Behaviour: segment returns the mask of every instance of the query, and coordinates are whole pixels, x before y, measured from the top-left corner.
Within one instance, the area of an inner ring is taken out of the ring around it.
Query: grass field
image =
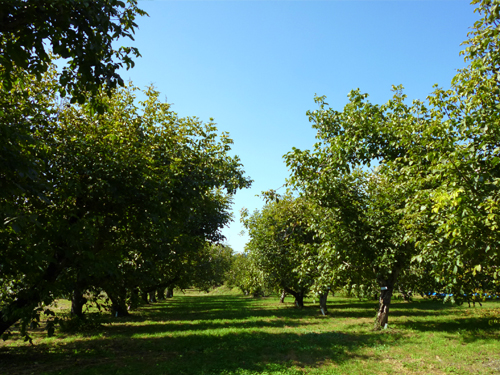
[[[83,333],[64,334],[57,331],[55,337],[48,338],[37,332],[33,332],[34,346],[17,339],[0,343],[0,375],[39,374],[235,374],[242,375],[263,374],[500,374],[500,301],[490,301],[476,307],[444,305],[438,301],[418,300],[411,303],[393,301],[388,330],[372,332],[376,302],[334,297],[329,299],[330,316],[322,316],[312,300],[308,300],[304,309],[296,309],[290,296],[282,305],[276,297],[257,299],[234,295],[183,295],[178,293],[173,299],[140,308],[127,318],[105,318],[103,326]],[[59,306],[67,307],[63,300]]]

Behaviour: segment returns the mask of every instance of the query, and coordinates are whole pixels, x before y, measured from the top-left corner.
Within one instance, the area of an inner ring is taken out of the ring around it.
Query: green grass
[[[18,340],[9,340],[0,344],[0,375],[33,374],[198,374],[231,374],[244,375],[261,374],[286,375],[313,374],[498,374],[500,370],[500,301],[485,302],[482,307],[453,306],[434,301],[420,300],[409,303],[394,301],[389,320],[389,329],[377,332],[372,331],[376,302],[334,297],[329,299],[330,316],[322,316],[317,306],[309,300],[304,309],[295,309],[290,296],[284,304],[278,304],[278,298],[255,299],[248,297],[213,293],[208,295],[176,295],[172,300],[143,307],[128,318],[105,318],[103,328],[78,334],[56,333],[55,337],[48,338],[34,331],[34,346]],[[60,306],[67,307],[64,301]]]

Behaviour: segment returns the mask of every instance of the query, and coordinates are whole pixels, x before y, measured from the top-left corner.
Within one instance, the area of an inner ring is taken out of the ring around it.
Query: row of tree
[[[121,36],[132,36],[135,14],[144,14],[136,6],[136,1],[101,0],[91,2],[22,0],[2,5],[0,28],[1,71],[0,112],[0,334],[8,333],[11,326],[20,320],[22,332],[43,313],[51,314],[47,308],[56,298],[71,297],[73,314],[82,318],[86,301],[106,292],[114,316],[126,315],[129,307],[136,304],[141,294],[154,298],[157,292],[194,285],[206,289],[219,282],[232,250],[220,244],[223,239],[220,231],[231,219],[232,195],[239,189],[248,187],[251,181],[245,175],[238,157],[229,155],[232,142],[227,133],[219,133],[213,121],[205,123],[194,117],[180,118],[151,86],[142,92],[131,84],[125,85],[115,71],[123,64],[132,65],[128,54],[138,52],[124,47],[114,51],[111,42]],[[54,53],[69,60],[67,67],[56,69],[52,62],[57,56],[46,50],[51,44]]]
[[[13,0],[1,3],[0,22],[0,241],[0,334],[21,319],[23,331],[55,298],[71,296],[73,313],[81,317],[86,299],[104,292],[110,298],[113,315],[125,315],[141,294],[153,296],[159,290],[196,285],[205,290],[220,283],[224,274],[245,292],[258,295],[274,289],[293,295],[299,307],[307,293],[315,292],[325,313],[328,291],[347,288],[363,295],[381,294],[375,329],[386,325],[393,290],[420,292],[443,291],[459,302],[478,292],[499,293],[499,280],[500,66],[500,0],[474,0],[482,17],[475,25],[463,54],[469,66],[459,71],[448,90],[436,88],[425,102],[406,103],[402,87],[394,87],[394,97],[384,105],[370,104],[366,95],[354,90],[342,112],[329,108],[325,97],[316,97],[320,109],[307,113],[318,135],[313,151],[295,149],[284,157],[291,170],[289,185],[294,191],[281,197],[272,191],[266,194],[266,206],[259,212],[242,216],[251,238],[246,254],[231,256],[231,250],[217,244],[223,239],[219,231],[230,219],[231,195],[250,184],[237,157],[228,156],[232,142],[226,133],[219,134],[212,120],[206,124],[195,118],[180,118],[151,86],[143,92],[124,83],[116,72],[121,66],[133,66],[130,55],[139,55],[134,48],[113,49],[112,42],[121,36],[132,38],[135,14],[144,14],[134,1],[100,0],[85,3],[74,1]],[[58,71],[51,64],[55,57],[52,52],[67,60],[67,65]]]
[[[387,323],[390,302],[395,289],[418,292],[442,292],[456,302],[468,301],[474,293],[500,293],[500,163],[500,1],[475,0],[482,18],[476,22],[463,51],[467,67],[458,71],[447,90],[438,88],[424,101],[406,104],[402,86],[394,87],[394,97],[383,105],[371,104],[359,90],[349,93],[349,102],[341,112],[330,108],[323,97],[315,97],[320,109],[307,113],[317,132],[317,141],[313,150],[294,149],[284,157],[292,173],[287,183],[295,192],[281,197],[271,191],[266,194],[267,203],[263,209],[243,218],[251,239],[247,246],[248,256],[273,286],[295,296],[299,306],[305,293],[313,291],[324,300],[329,290],[352,288],[365,295],[379,289],[380,305],[375,325],[376,330]]]

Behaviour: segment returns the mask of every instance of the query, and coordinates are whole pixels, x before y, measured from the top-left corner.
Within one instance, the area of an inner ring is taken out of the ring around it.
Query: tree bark
[[[126,291],[125,287],[121,287],[117,290],[105,290],[112,303],[111,312],[114,317],[124,317],[129,315],[129,314],[126,302]]]
[[[112,299],[112,315],[115,317],[122,317],[129,316],[129,313],[125,301],[117,300],[119,301],[113,301]]]
[[[139,289],[138,287],[135,287],[131,289],[130,293],[129,310],[131,310],[135,309],[139,306],[140,302]]]
[[[290,289],[286,288],[285,289],[286,293],[291,294],[295,299],[295,305],[300,308],[303,308],[304,304],[303,303],[304,296],[304,292],[296,292]]]
[[[140,291],[142,292],[140,293],[142,302],[146,304],[149,304],[148,295],[148,293],[144,291]]]
[[[155,303],[157,302],[156,295],[155,291],[154,290],[148,293],[149,297],[149,302],[151,303]]]
[[[297,295],[293,297],[295,297],[295,303],[297,307],[302,308],[304,307],[303,299],[304,297],[302,293],[297,293]]]
[[[161,287],[156,290],[156,296],[158,301],[164,300],[165,298],[165,288],[164,288]]]
[[[286,292],[284,289],[281,294],[279,302],[281,303],[285,303],[284,302],[286,296]]]
[[[20,319],[17,318],[12,318],[8,319],[2,319],[0,322],[0,335],[2,335],[13,325]]]
[[[72,300],[71,311],[71,315],[77,316],[78,318],[82,319],[84,318],[83,309],[84,305],[86,304],[87,300],[83,295],[84,291],[82,284],[77,282],[73,291]]]
[[[387,327],[389,314],[389,309],[394,288],[394,285],[400,270],[397,269],[392,272],[391,276],[384,280],[379,280],[379,284],[381,288],[381,291],[379,301],[379,307],[375,321],[374,330],[379,330]]]
[[[19,320],[24,316],[18,312],[24,309],[33,311],[38,305],[39,301],[35,302],[29,298],[19,298],[14,301],[5,307],[0,312],[1,316],[0,325],[0,336],[4,334],[7,330]]]
[[[173,298],[173,288],[167,288],[166,294],[166,298]]]
[[[329,290],[325,290],[327,291],[319,295],[319,299],[320,307],[321,310],[323,315],[328,315],[327,304],[327,299],[329,292]]]

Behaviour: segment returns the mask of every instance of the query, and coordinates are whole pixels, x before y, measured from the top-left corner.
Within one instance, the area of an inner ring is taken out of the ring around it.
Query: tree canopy
[[[75,293],[80,295],[89,290],[105,290],[113,303],[113,310],[118,314],[126,314],[127,293],[139,287],[146,290],[176,285],[196,262],[209,244],[222,241],[221,228],[231,220],[230,206],[232,193],[251,184],[249,178],[245,177],[238,157],[228,155],[232,141],[226,132],[219,135],[214,122],[204,123],[196,118],[180,118],[170,109],[170,105],[159,100],[159,92],[151,87],[143,92],[146,99],[137,103],[135,94],[139,89],[131,85],[115,91],[111,97],[101,96],[108,109],[102,114],[96,113],[90,105],[60,105],[56,93],[58,85],[56,72],[51,69],[39,80],[23,73],[8,93],[2,90],[2,101],[8,103],[17,100],[18,117],[32,122],[30,101],[38,98],[39,91],[43,99],[37,104],[48,109],[39,113],[33,126],[28,125],[25,130],[32,133],[33,142],[27,146],[17,145],[21,153],[30,154],[39,186],[34,193],[14,187],[0,199],[3,215],[0,236],[2,242],[1,263],[3,269],[1,283],[2,332],[21,317],[28,322],[41,304],[46,304],[59,296]],[[5,116],[13,115],[5,110]]]
[[[315,97],[320,109],[308,112],[309,118],[318,133],[314,151],[295,149],[286,155],[286,162],[293,171],[289,183],[314,202],[337,214],[338,219],[331,220],[332,226],[326,229],[325,238],[337,233],[325,246],[331,249],[330,259],[340,258],[335,271],[351,266],[349,260],[356,254],[360,256],[351,264],[358,267],[366,261],[375,267],[378,262],[395,275],[406,269],[425,268],[426,272],[451,299],[458,301],[469,298],[474,291],[498,291],[499,251],[498,247],[499,163],[500,140],[499,135],[498,67],[499,61],[499,5],[497,1],[474,1],[483,17],[475,24],[463,53],[469,65],[458,72],[448,90],[438,88],[424,101],[406,104],[402,86],[394,87],[394,97],[384,105],[373,104],[358,90],[351,91],[348,103],[341,112],[328,107],[325,97]],[[358,168],[366,169],[373,165],[378,166],[371,172],[360,172]],[[382,285],[381,306],[386,285]],[[390,271],[392,261],[398,267]]]
[[[134,47],[114,47],[113,43],[123,37],[133,40],[134,31],[137,26],[135,19],[137,15],[143,16],[147,14],[137,7],[137,0],[99,0],[89,1],[69,0],[0,0],[0,79],[2,88],[9,91],[15,81],[14,69],[18,68],[34,74],[38,78],[48,69],[51,62],[57,57],[62,68],[59,78],[59,90],[63,97],[67,92],[71,97],[71,101],[81,103],[96,95],[103,85],[109,94],[113,88],[124,85],[123,79],[118,75],[118,70],[123,67],[130,68],[134,66],[132,58],[140,56],[138,49]]]

